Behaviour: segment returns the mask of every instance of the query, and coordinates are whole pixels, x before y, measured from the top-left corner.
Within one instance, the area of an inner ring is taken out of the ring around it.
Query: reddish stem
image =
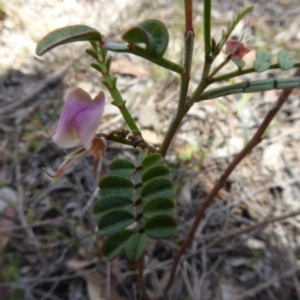
[[[139,284],[141,291],[142,294],[145,300],[150,300],[150,299],[147,293],[146,286],[144,278],[144,253],[138,262],[138,278]]]
[[[263,121],[254,135],[244,148],[233,160],[228,166],[221,176],[218,181],[202,203],[196,215],[195,219],[187,237],[176,255],[172,266],[169,279],[164,291],[165,296],[167,296],[168,291],[172,284],[176,271],[178,265],[183,254],[192,241],[195,233],[205,212],[207,208],[219,191],[223,186],[225,182],[232,172],[246,155],[249,154],[252,149],[261,142],[263,134],[282,106],[286,101],[293,89],[287,89],[282,91],[272,109],[268,111]],[[300,76],[300,68],[296,70],[293,77]]]
[[[193,9],[192,0],[185,0],[185,34],[186,36],[188,32],[194,32],[193,21]]]

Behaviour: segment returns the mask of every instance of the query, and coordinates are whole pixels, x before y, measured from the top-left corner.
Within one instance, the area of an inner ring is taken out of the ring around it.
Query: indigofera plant
[[[100,181],[100,200],[94,205],[94,214],[97,219],[100,236],[105,236],[102,251],[107,260],[113,260],[124,250],[130,260],[138,262],[139,280],[143,297],[148,298],[143,277],[143,253],[145,252],[148,239],[164,239],[176,234],[176,221],[173,216],[175,211],[175,190],[170,171],[164,163],[164,159],[177,132],[190,107],[202,101],[237,93],[260,92],[275,89],[284,89],[275,105],[267,114],[254,136],[223,172],[212,190],[199,206],[193,224],[174,258],[169,279],[162,293],[168,299],[168,291],[173,281],[177,267],[184,252],[190,244],[206,209],[240,161],[262,140],[264,132],[288,97],[293,88],[300,87],[300,70],[297,70],[294,77],[289,78],[246,81],[235,84],[229,83],[217,88],[207,89],[211,84],[232,79],[247,74],[275,69],[287,70],[300,65],[294,62],[294,56],[283,50],[279,50],[276,62],[272,61],[272,53],[259,49],[249,49],[242,40],[233,39],[231,35],[236,26],[254,7],[249,7],[238,12],[222,33],[220,40],[211,37],[211,0],[203,0],[203,23],[195,26],[203,26],[204,62],[200,81],[194,91],[188,94],[193,58],[193,50],[195,38],[193,18],[193,0],[184,0],[185,26],[183,42],[184,54],[182,63],[173,62],[164,56],[169,42],[169,34],[166,26],[162,21],[154,19],[146,20],[127,30],[122,36],[124,44],[106,40],[104,35],[94,28],[84,25],[69,26],[52,31],[41,40],[36,49],[37,55],[41,55],[58,46],[79,41],[88,41],[91,47],[85,51],[94,60],[90,65],[102,75],[102,82],[110,94],[113,100],[111,104],[117,106],[129,129],[122,129],[104,133],[97,133],[97,128],[101,121],[104,105],[104,95],[101,91],[94,100],[82,90],[78,89],[73,90],[66,99],[57,131],[53,138],[54,142],[63,147],[73,146],[81,144],[83,147],[70,154],[56,175],[61,175],[67,166],[82,155],[92,153],[96,158],[104,154],[105,146],[104,139],[131,146],[141,150],[137,163],[124,159],[117,159],[111,163],[109,175]],[[117,78],[110,74],[111,57],[108,52],[122,52],[137,56],[177,74],[180,78],[180,90],[173,118],[159,148],[154,147],[145,141],[117,86]],[[245,68],[244,56],[251,50],[257,53],[252,67]],[[232,72],[220,74],[226,64],[234,62],[238,68]],[[216,64],[216,57],[222,54],[224,58],[220,63]]]

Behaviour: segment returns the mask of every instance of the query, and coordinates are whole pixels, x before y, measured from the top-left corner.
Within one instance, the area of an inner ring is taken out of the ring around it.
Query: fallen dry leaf
[[[126,300],[125,298],[117,294],[117,293],[114,288],[115,284],[113,279],[111,282],[110,293],[110,299],[106,299],[106,277],[103,275],[97,272],[93,272],[85,276],[85,278],[87,286],[88,295],[90,300]]]
[[[143,134],[142,135],[146,142],[150,143],[152,145],[159,145],[162,141],[162,137],[158,135],[157,135],[155,131],[146,129],[142,129],[139,131]]]
[[[145,77],[150,75],[149,71],[140,66],[138,66],[129,60],[127,59],[121,58],[123,59],[119,59],[112,61],[112,62],[110,70],[114,73],[116,73],[126,75],[131,75],[137,77]]]
[[[155,105],[153,101],[149,101],[148,103],[141,103],[139,107],[139,117],[139,123],[141,126],[142,127],[151,127],[155,128],[155,129],[160,127],[158,115],[156,110],[155,109],[154,105]]]
[[[83,260],[71,259],[67,261],[67,265],[70,270],[75,271],[81,271],[81,270],[90,266],[93,264],[97,263],[98,261],[97,257],[94,258],[90,260]]]

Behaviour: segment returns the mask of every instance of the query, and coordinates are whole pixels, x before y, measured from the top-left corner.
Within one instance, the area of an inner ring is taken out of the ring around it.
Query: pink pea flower
[[[242,60],[244,56],[252,50],[252,49],[245,47],[243,43],[237,40],[232,39],[228,39],[230,40],[227,40],[226,45],[225,54],[230,55],[231,55],[231,59],[233,59]]]
[[[93,155],[96,160],[103,156],[106,148],[106,142],[97,135],[97,130],[101,122],[105,104],[105,97],[103,92],[101,92],[93,99],[83,90],[79,88],[75,88],[66,96],[56,132],[53,136],[52,139],[59,147],[66,148],[82,145],[82,146],[66,156],[64,161],[59,168],[55,175],[50,177],[56,178],[60,177],[67,168],[77,160],[86,154]]]

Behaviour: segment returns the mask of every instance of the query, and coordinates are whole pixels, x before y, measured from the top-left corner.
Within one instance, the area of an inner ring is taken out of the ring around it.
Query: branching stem
[[[180,261],[182,256],[187,248],[191,243],[193,239],[194,235],[207,208],[214,198],[218,193],[225,183],[227,179],[233,171],[235,169],[245,156],[249,154],[254,147],[258,145],[261,141],[264,133],[284,103],[285,103],[293,89],[287,89],[282,91],[276,102],[272,108],[266,115],[263,121],[254,135],[244,148],[233,160],[228,166],[220,177],[218,181],[205,199],[200,206],[192,226],[189,232],[187,237],[176,255],[172,266],[169,279],[164,291],[164,294],[167,295],[168,291],[172,284],[176,271],[178,265]],[[294,74],[294,78],[295,77],[300,75],[300,68],[298,68]]]

